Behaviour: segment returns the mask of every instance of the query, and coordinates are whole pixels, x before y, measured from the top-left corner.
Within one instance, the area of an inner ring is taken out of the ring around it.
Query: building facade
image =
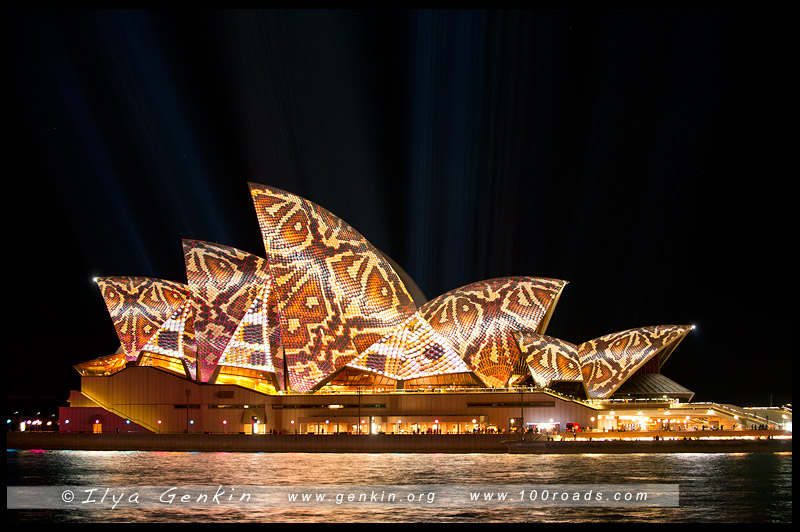
[[[62,431],[305,433],[444,433],[546,431],[577,427],[598,427],[604,402],[624,398],[689,401],[694,394],[660,374],[660,368],[693,327],[685,325],[643,326],[575,344],[544,334],[567,281],[537,277],[508,277],[472,283],[427,301],[407,274],[344,221],[308,200],[269,186],[249,184],[264,243],[264,257],[215,243],[183,240],[187,282],[125,276],[96,279],[120,341],[118,352],[77,365],[83,383],[60,413]]]

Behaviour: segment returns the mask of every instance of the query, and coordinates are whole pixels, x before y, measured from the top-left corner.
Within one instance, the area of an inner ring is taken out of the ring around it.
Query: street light
[[[189,397],[191,394],[191,390],[187,388],[186,390],[185,388],[186,402],[186,416],[187,424],[186,429],[187,435],[189,432]]]

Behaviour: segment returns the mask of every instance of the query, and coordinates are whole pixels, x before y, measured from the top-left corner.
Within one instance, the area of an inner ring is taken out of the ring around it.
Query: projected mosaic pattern
[[[187,286],[164,280],[141,277],[120,276],[100,278],[96,281],[108,309],[127,360],[136,361],[140,351],[171,315],[177,311],[187,298],[189,294]]]
[[[426,303],[420,310],[421,316],[459,352],[471,370],[489,387],[504,387],[519,364],[522,355],[513,333],[517,331],[537,331],[541,322],[565,285],[566,281],[529,277],[509,277],[478,282],[456,289]]]
[[[628,378],[649,359],[676,342],[682,340],[691,329],[691,326],[670,325],[638,328],[611,334],[580,344],[577,348],[582,367],[582,375],[590,398],[608,398]]]
[[[280,332],[276,314],[274,310],[274,294],[270,302],[270,287],[272,280],[268,279],[266,284],[261,290],[239,324],[219,362],[220,365],[247,368],[276,373],[282,377],[283,371],[283,366],[281,358],[277,356],[280,343]],[[283,379],[279,378],[277,383],[282,384]]]
[[[537,385],[542,386],[549,386],[552,381],[583,381],[580,360],[577,347],[573,344],[553,337],[527,332],[516,335],[530,373]]]
[[[196,349],[191,319],[192,305],[191,301],[187,299],[163,324],[142,349],[142,351],[154,353],[185,360],[187,369],[192,379],[196,379]]]
[[[252,183],[250,188],[263,238],[277,302],[286,368],[291,389],[304,392],[312,390],[399,325],[416,311],[413,301],[401,280],[381,254],[355,230],[339,218],[310,201],[274,188]]]
[[[415,313],[394,331],[377,342],[351,362],[347,366],[377,373],[401,381],[436,375],[470,372],[470,370],[458,354],[443,337],[432,328],[419,314]]]
[[[242,319],[254,300],[267,284],[269,273],[264,259],[233,248],[205,242],[185,240],[183,245],[188,284],[192,294],[193,322],[197,353],[197,364],[198,380],[208,383],[213,371]]]
[[[609,398],[622,383],[656,355],[660,365],[691,329],[690,325],[646,327],[608,335],[576,346],[543,333],[565,281],[531,277],[510,277],[477,282],[444,294],[417,309],[407,289],[386,258],[354,229],[328,211],[302,198],[268,186],[249,184],[268,258],[264,259],[227,246],[188,240],[183,242],[188,285],[141,277],[107,277],[97,281],[122,345],[119,355],[75,367],[94,374],[116,371],[145,351],[161,367],[176,369],[175,359],[182,359],[191,377],[208,383],[219,363],[229,369],[222,373],[261,380],[274,378],[278,388],[309,393],[329,381],[334,374],[343,382],[370,382],[383,386],[393,381],[472,382],[474,375],[488,387],[503,387],[529,373],[537,384],[546,386],[554,381],[583,381],[591,398]]]

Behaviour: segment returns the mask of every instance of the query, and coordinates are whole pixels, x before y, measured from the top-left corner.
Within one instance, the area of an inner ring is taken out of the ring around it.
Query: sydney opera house
[[[184,240],[186,282],[124,276],[95,279],[121,343],[116,353],[77,365],[82,384],[59,414],[61,432],[264,433],[448,433],[541,431],[579,428],[618,428],[626,423],[709,423],[689,416],[672,419],[623,415],[627,408],[667,411],[669,406],[689,402],[694,394],[661,374],[660,369],[693,327],[686,325],[665,325],[634,328],[576,344],[544,334],[566,282],[555,278],[509,277],[471,283],[427,301],[404,271],[340,218],[308,200],[272,187],[251,183],[250,189],[264,243],[263,257],[210,242]]]

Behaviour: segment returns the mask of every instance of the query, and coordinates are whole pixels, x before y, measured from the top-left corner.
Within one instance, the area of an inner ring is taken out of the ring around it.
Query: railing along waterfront
[[[418,388],[410,389],[380,389],[370,388],[368,392],[353,390],[324,390],[324,395],[376,395],[380,394],[397,395],[407,395],[433,393],[446,394],[467,393],[471,394],[502,393],[514,394],[527,393],[544,393],[568,401],[575,402],[588,407],[596,409],[597,405],[592,401],[569,395],[544,387],[519,387],[497,388],[455,387],[444,387],[422,389]],[[279,396],[304,397],[312,396],[315,394],[287,391],[280,391],[275,394]]]

